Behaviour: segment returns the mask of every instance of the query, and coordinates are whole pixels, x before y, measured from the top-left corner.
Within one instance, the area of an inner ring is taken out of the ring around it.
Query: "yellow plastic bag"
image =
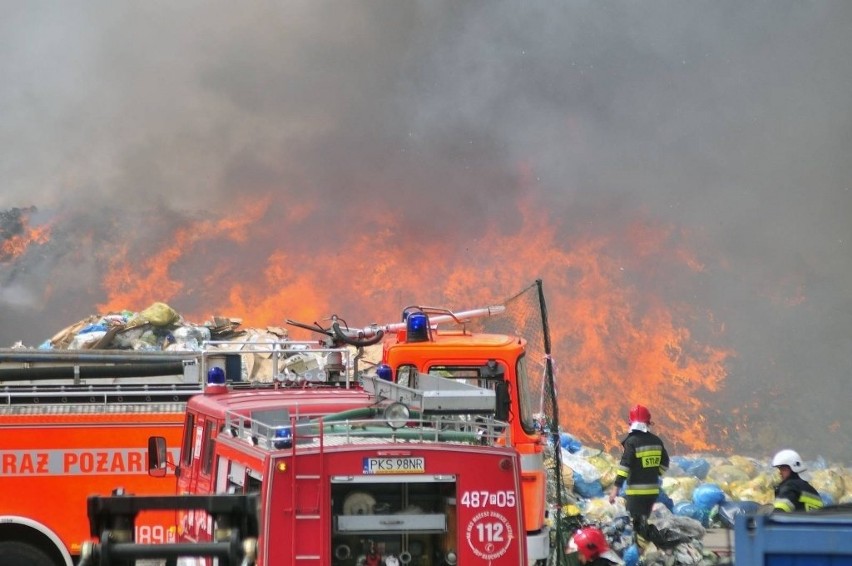
[[[676,503],[684,501],[692,501],[693,493],[700,481],[697,477],[692,476],[676,477],[663,476],[662,481],[662,490]]]
[[[705,480],[709,483],[715,483],[721,487],[726,493],[731,493],[731,485],[740,482],[747,482],[750,478],[748,474],[737,466],[730,464],[726,464],[711,468]]]
[[[749,478],[753,478],[757,473],[757,466],[754,460],[743,456],[734,455],[729,458],[730,464],[746,473]]]
[[[601,485],[605,490],[614,484],[617,473],[617,462],[613,456],[604,452],[598,454],[587,459],[600,473],[600,480]]]
[[[147,323],[157,327],[168,326],[177,323],[180,319],[180,315],[167,304],[160,302],[156,302],[140,312],[128,323],[128,327],[135,327]]]
[[[732,496],[734,500],[745,501],[754,501],[763,505],[772,503],[774,499],[774,487],[776,482],[775,473],[761,473],[750,480],[746,481],[732,483],[730,487]]]
[[[811,483],[819,492],[823,492],[831,496],[832,500],[836,502],[840,500],[846,492],[844,479],[839,472],[831,469],[814,470],[811,475]]]

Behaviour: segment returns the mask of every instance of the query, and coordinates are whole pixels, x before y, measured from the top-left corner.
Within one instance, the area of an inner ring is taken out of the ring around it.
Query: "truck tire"
[[[22,542],[14,541],[2,541],[0,544],[0,555],[3,566],[57,566],[49,556],[43,551],[38,548]]]

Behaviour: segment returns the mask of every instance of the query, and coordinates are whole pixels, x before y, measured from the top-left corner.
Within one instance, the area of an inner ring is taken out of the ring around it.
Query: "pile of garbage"
[[[686,565],[700,566],[731,563],[730,551],[720,552],[705,545],[704,540],[709,529],[732,529],[737,515],[766,511],[774,499],[774,488],[780,478],[769,461],[736,455],[726,457],[703,454],[672,456],[669,468],[662,478],[661,492],[651,514],[647,545],[637,546],[629,515],[624,506],[623,491],[613,504],[609,502],[608,492],[615,480],[618,462],[616,457],[601,450],[589,448],[570,434],[563,432],[559,435],[563,507],[551,515],[558,518],[563,538],[567,538],[580,526],[590,524],[600,527],[607,537],[611,547],[628,566],[663,566]],[[819,492],[826,505],[852,503],[852,469],[830,464],[821,457],[807,464],[807,471],[802,474]],[[552,477],[548,495],[552,502],[557,500],[555,482]],[[547,467],[552,470],[556,464],[552,459]]]
[[[37,347],[42,350],[60,349],[85,350],[113,349],[143,351],[200,351],[204,342],[221,341],[271,342],[288,338],[286,330],[278,327],[267,327],[263,329],[241,329],[242,319],[217,316],[202,324],[188,323],[178,312],[165,303],[156,302],[140,312],[125,311],[89,316],[67,327]]]
[[[325,379],[326,356],[308,355],[304,344],[295,342],[288,348],[295,351],[282,361],[273,362],[270,345],[289,340],[288,332],[281,327],[243,328],[240,318],[217,316],[201,324],[188,322],[170,306],[161,302],[156,302],[140,312],[125,311],[89,316],[65,328],[38,346],[37,350],[125,350],[137,352],[199,352],[212,349],[241,354],[241,380],[246,381],[270,381],[274,379],[299,381]],[[30,349],[19,342],[11,349]]]

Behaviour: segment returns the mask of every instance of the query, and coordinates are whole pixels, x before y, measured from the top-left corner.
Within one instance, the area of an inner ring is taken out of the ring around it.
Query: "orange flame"
[[[613,447],[625,431],[627,410],[635,403],[647,404],[674,449],[713,450],[722,436],[712,434],[708,417],[710,397],[724,386],[726,361],[733,352],[704,342],[719,341],[724,328],[698,306],[660,295],[659,289],[669,284],[666,273],[677,273],[679,278],[694,277],[704,269],[702,262],[683,244],[689,236],[670,227],[637,221],[617,233],[608,228],[606,235],[576,233],[548,215],[545,207],[530,199],[518,204],[518,222],[509,230],[497,223],[484,227],[478,238],[459,242],[452,237],[413,244],[406,222],[378,206],[358,217],[363,225],[382,226],[377,230],[356,232],[334,249],[311,250],[309,245],[292,245],[315,210],[305,203],[292,209],[286,222],[275,222],[276,235],[267,233],[272,198],[251,201],[229,212],[230,221],[204,219],[176,231],[156,254],[134,260],[126,248],[116,255],[103,282],[108,299],[98,307],[104,310],[141,309],[156,301],[169,302],[189,320],[202,320],[214,314],[240,317],[246,327],[281,326],[285,318],[312,322],[333,313],[348,317],[353,326],[396,321],[403,306],[415,304],[461,309],[487,305],[509,297],[534,279],[545,280],[563,427],[587,441]],[[179,276],[180,265],[198,254],[204,258],[205,274],[196,281]],[[261,268],[250,271],[234,269],[236,257],[261,253]],[[231,246],[228,254],[210,253],[224,241]],[[200,312],[181,311],[182,304],[195,301]],[[257,243],[271,243],[261,251]]]
[[[32,245],[44,244],[50,240],[50,227],[46,225],[37,227],[25,227],[24,233],[12,235],[0,244],[0,262],[8,262],[23,255]]]

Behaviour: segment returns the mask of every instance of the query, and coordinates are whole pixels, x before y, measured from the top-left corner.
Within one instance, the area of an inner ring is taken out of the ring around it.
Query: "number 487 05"
[[[461,501],[461,505],[465,507],[474,508],[496,507],[503,508],[516,506],[516,496],[514,491],[506,490],[497,491],[480,490],[476,491],[466,491],[462,493]]]

